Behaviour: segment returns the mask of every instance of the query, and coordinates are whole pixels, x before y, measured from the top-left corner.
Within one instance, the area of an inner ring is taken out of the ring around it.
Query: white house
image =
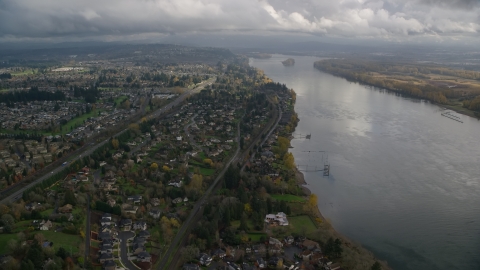
[[[265,222],[273,225],[286,226],[290,225],[289,224],[286,214],[282,212],[280,212],[276,214],[267,214],[265,218]]]

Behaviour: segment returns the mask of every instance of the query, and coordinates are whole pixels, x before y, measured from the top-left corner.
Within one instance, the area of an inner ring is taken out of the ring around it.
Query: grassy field
[[[34,74],[34,71],[36,70],[32,69],[28,69],[24,71],[20,71],[11,73],[12,76],[16,76],[29,75]]]
[[[271,195],[271,197],[278,201],[295,202],[304,202],[307,200],[304,198],[299,196],[288,194],[280,195],[282,194],[274,194],[276,195]]]
[[[44,211],[43,210],[40,214],[43,216],[41,217],[47,217],[51,215],[49,214],[52,214],[54,210],[55,209],[48,209]]]
[[[266,240],[268,238],[267,234],[263,233],[248,233],[248,237],[250,238],[252,242],[260,242],[260,240],[263,236]]]
[[[79,244],[83,244],[84,243],[82,239],[79,235],[75,235],[65,234],[60,232],[48,231],[41,231],[43,232],[38,232],[43,234],[45,239],[49,241],[54,243],[53,247],[54,247],[56,251],[59,247],[63,247],[68,251],[74,253],[78,252],[78,248]]]
[[[64,247],[68,251],[73,253],[78,252],[78,248],[79,244],[83,244],[82,238],[78,235],[74,235],[66,234],[58,232],[50,231],[43,231],[39,232],[35,232],[43,234],[44,238],[49,241],[54,243],[53,247],[56,251],[60,247]],[[13,239],[17,239],[17,234],[0,234],[0,254],[8,253],[8,242]]]
[[[4,254],[8,252],[8,245],[9,241],[13,239],[17,239],[17,238],[16,234],[0,234],[0,254]]]
[[[138,184],[135,186],[132,185],[124,179],[122,178],[120,178],[116,180],[118,184],[120,189],[125,191],[129,191],[133,193],[134,194],[140,194],[144,192],[144,186]]]
[[[294,233],[301,235],[306,234],[313,232],[317,230],[316,226],[309,216],[305,215],[301,215],[303,216],[289,217],[288,216],[288,220],[290,224],[291,232]]]
[[[63,135],[70,132],[72,126],[74,128],[78,125],[83,125],[83,121],[90,117],[93,117],[98,116],[99,112],[105,111],[103,110],[94,110],[87,114],[84,114],[71,120],[67,122],[67,124],[62,127],[62,133]]]

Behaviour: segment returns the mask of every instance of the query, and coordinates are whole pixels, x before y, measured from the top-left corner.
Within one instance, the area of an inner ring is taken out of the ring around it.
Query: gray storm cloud
[[[265,32],[305,33],[338,37],[353,37],[389,39],[410,38],[417,36],[436,38],[449,38],[476,37],[480,29],[480,9],[479,0],[345,0],[338,1],[322,0],[241,0],[135,0],[88,0],[76,1],[54,0],[0,0],[0,40],[40,39],[108,37],[120,38],[126,36],[156,35],[176,33],[182,34],[191,33],[224,31]]]

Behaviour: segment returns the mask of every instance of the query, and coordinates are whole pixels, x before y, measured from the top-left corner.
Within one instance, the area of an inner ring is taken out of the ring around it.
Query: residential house
[[[179,188],[183,185],[183,181],[182,181],[178,178],[176,179],[172,179],[174,180],[169,181],[168,185],[170,186],[174,186],[178,188]]]
[[[145,239],[149,239],[150,238],[150,234],[147,230],[143,230],[141,231],[137,234],[139,238],[140,237]]]
[[[152,258],[150,254],[148,252],[144,251],[143,251],[137,254],[137,260],[141,262],[151,262]]]
[[[111,198],[107,200],[107,204],[111,207],[115,206],[116,202],[113,198]]]
[[[261,255],[266,254],[266,246],[263,244],[257,244],[252,246],[252,250],[254,254]]]
[[[147,225],[145,221],[137,221],[133,223],[133,230],[145,230],[147,229]]]
[[[173,204],[177,204],[183,202],[183,199],[180,197],[177,198],[173,200],[172,201]]]
[[[201,253],[199,259],[200,264],[204,266],[206,266],[210,265],[212,261],[212,257],[205,253]]]
[[[285,237],[284,240],[284,241],[286,245],[290,245],[294,243],[294,237],[290,235],[290,236]]]
[[[142,196],[140,195],[131,195],[133,196],[129,196],[127,199],[128,201],[132,201],[134,203],[140,203],[142,199]]]
[[[103,263],[103,269],[106,270],[115,270],[117,266],[115,262],[112,260],[108,260]]]
[[[267,214],[265,218],[265,222],[271,225],[288,226],[289,224],[288,220],[285,213],[281,212],[280,212],[276,214]]]
[[[71,213],[73,209],[73,206],[71,204],[67,204],[63,206],[58,208],[58,212],[63,213]]]
[[[317,242],[307,239],[305,240],[301,243],[301,245],[302,247],[309,250],[313,250],[319,248],[319,244]]]
[[[39,203],[31,202],[33,203],[29,203],[25,205],[25,209],[28,211],[31,211],[36,209],[42,205]]]
[[[151,203],[153,206],[157,206],[160,205],[160,200],[157,198],[153,198],[152,200],[151,198]]]
[[[217,249],[212,252],[212,257],[221,259],[225,258],[226,254],[227,253],[223,250],[221,249]]]
[[[46,221],[42,220],[39,225],[39,229],[45,231],[51,229],[53,226],[52,222],[49,220]]]
[[[104,263],[107,261],[115,259],[114,258],[112,253],[104,253],[106,254],[102,254],[99,258],[99,262],[103,264]]]
[[[200,269],[199,265],[193,264],[184,264],[182,268],[182,270],[200,270]]]
[[[122,219],[120,222],[120,228],[122,228],[122,230],[127,231],[131,230],[132,224],[132,220],[130,219]]]
[[[283,245],[278,239],[271,237],[269,239],[269,245],[271,246],[275,246],[282,247]]]
[[[256,270],[256,267],[252,265],[250,265],[247,263],[243,263],[242,266],[242,270]]]
[[[106,246],[102,245],[99,250],[100,255],[101,254],[112,253],[113,251],[113,247],[111,246]]]
[[[155,219],[159,219],[161,215],[161,210],[153,208],[153,210],[152,208],[149,212],[149,215],[153,217]]]
[[[257,258],[256,262],[256,266],[261,269],[266,268],[267,266],[267,265],[263,258],[259,257],[260,258]]]

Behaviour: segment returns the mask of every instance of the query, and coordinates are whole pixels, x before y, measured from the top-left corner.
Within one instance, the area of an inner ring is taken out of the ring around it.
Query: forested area
[[[480,111],[480,82],[480,72],[465,70],[457,70],[445,67],[407,64],[381,63],[382,62],[331,59],[333,60],[324,60],[315,62],[314,67],[325,72],[345,78],[349,80],[389,90],[413,97],[424,99],[440,104],[451,104],[453,98],[463,103],[463,107],[475,111]]]
[[[11,103],[18,102],[41,101],[60,101],[65,100],[65,94],[61,91],[58,90],[54,92],[46,91],[39,90],[38,87],[32,87],[27,91],[19,91],[9,92],[4,94],[0,94],[0,102],[7,103],[7,106],[14,105]]]

